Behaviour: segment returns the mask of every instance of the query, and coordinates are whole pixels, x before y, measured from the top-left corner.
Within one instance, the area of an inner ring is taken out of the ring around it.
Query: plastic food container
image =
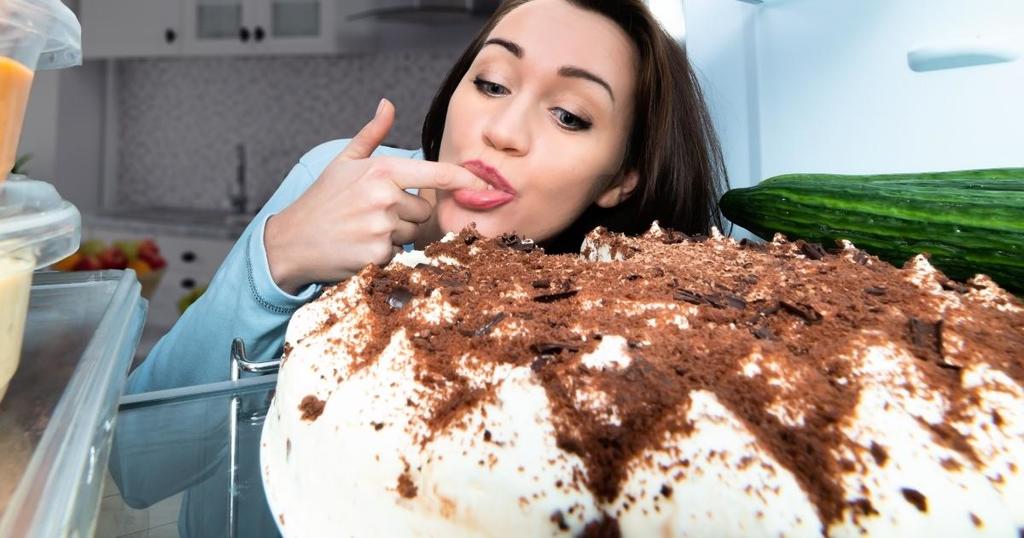
[[[67,256],[77,248],[80,238],[80,215],[75,207],[61,199],[54,188],[48,184],[8,175],[14,165],[17,146],[35,70],[63,68],[81,63],[81,28],[74,14],[58,0],[0,0],[0,400],[4,394],[18,364],[27,310],[32,271]]]
[[[105,471],[115,429],[120,429],[117,416],[118,404],[145,320],[146,303],[139,295],[140,285],[132,271],[38,272],[33,275],[21,364],[0,407],[0,499],[0,538],[86,538],[94,536],[100,511]]]
[[[50,264],[73,253],[78,248],[81,231],[81,217],[76,207],[64,200],[50,184],[12,174],[8,180],[0,184],[0,401],[7,390],[8,384],[18,366],[33,270]]]
[[[14,165],[17,146],[35,70],[64,68],[81,63],[81,28],[74,14],[58,0],[0,0],[0,181],[4,180]]]

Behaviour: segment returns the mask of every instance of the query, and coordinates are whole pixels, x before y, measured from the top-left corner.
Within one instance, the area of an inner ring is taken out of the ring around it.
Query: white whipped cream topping
[[[472,387],[495,386],[496,390],[461,417],[456,425],[432,432],[425,422],[437,402],[451,394],[450,385],[429,389],[418,381],[408,335],[398,330],[380,356],[354,372],[350,368],[367,341],[368,308],[359,290],[367,283],[358,276],[295,313],[286,335],[291,351],[279,377],[277,393],[263,432],[261,458],[268,500],[285,536],[512,536],[575,535],[604,511],[617,518],[623,536],[739,535],[752,536],[819,536],[823,526],[815,507],[799,482],[711,392],[695,391],[677,411],[694,429],[666,435],[661,444],[636,456],[629,464],[618,498],[604,505],[579,481],[587,472],[580,458],[558,448],[548,396],[529,366],[500,365],[468,354],[451,359]],[[939,442],[929,425],[940,424],[951,404],[927,385],[913,356],[897,346],[864,345],[855,356],[840,357],[853,367],[850,376],[836,383],[861,387],[855,413],[836,426],[852,443],[834,456],[850,461],[851,469],[839,477],[846,502],[868,501],[877,513],[855,515],[850,511],[826,530],[832,536],[1015,535],[1024,524],[1024,423],[1024,390],[1004,373],[979,364],[963,370],[964,384],[979,389],[980,403],[966,409],[965,418],[949,425],[967,437],[980,463]],[[744,376],[762,376],[785,394],[767,410],[785,425],[803,425],[804,411],[796,382],[810,372],[784,369],[769,356],[754,352],[742,366]],[[606,334],[594,351],[581,358],[589,368],[627,368],[631,362],[624,337]],[[590,306],[627,309],[634,315],[673,312],[681,330],[696,307],[674,304],[644,305],[608,299]],[[611,426],[622,421],[608,395],[595,388],[576,383],[573,394],[581,408],[602,412]],[[458,312],[436,292],[407,306],[432,323],[450,322]],[[321,415],[313,421],[301,419],[300,402],[311,394],[326,403]],[[611,260],[611,250],[595,235],[582,249],[596,259]],[[510,337],[523,328],[516,319],[504,319],[493,327],[492,337]],[[454,261],[400,255],[395,263],[458,264]],[[995,286],[968,293],[1000,307]],[[920,284],[933,288],[926,278],[930,264],[914,264]],[[927,513],[908,500],[906,489],[926,498]],[[399,476],[417,489],[413,497],[401,495]],[[953,332],[944,334],[944,345],[962,349]],[[871,455],[873,443],[885,450],[884,462]],[[961,305],[958,300],[942,304],[952,316]],[[566,528],[562,532],[553,516],[558,511]],[[649,233],[664,233],[655,225]]]

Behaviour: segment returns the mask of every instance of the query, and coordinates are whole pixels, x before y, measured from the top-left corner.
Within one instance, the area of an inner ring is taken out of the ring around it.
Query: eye
[[[500,84],[496,83],[478,77],[474,79],[473,83],[482,94],[496,97],[510,94],[509,90]]]
[[[552,111],[556,119],[563,128],[570,131],[583,131],[587,130],[591,127],[592,123],[576,115],[561,108],[554,108]]]

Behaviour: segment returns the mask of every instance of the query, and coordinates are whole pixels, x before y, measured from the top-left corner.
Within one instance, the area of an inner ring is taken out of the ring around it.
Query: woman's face
[[[637,181],[634,173],[618,177],[632,120],[637,53],[631,39],[612,21],[599,14],[572,6],[564,0],[534,0],[511,11],[497,24],[450,99],[438,160],[463,165],[490,184],[487,190],[437,191],[437,220],[442,232],[458,231],[472,222],[485,237],[512,231],[539,241],[549,238],[567,228],[592,202],[608,208],[622,201]]]

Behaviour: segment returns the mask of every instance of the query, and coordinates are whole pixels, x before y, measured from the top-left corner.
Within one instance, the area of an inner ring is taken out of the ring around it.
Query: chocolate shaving
[[[941,287],[946,290],[950,291],[954,291],[961,294],[965,294],[969,292],[969,288],[962,284],[950,279],[944,279],[940,281]]]
[[[572,352],[577,352],[579,349],[579,345],[571,342],[538,342],[530,345],[530,350],[537,355],[549,355],[558,354],[565,350]]]
[[[901,492],[906,500],[920,511],[924,513],[928,513],[927,498],[922,493],[915,489],[909,488],[902,488]]]
[[[664,244],[676,244],[684,242],[690,238],[687,234],[674,230],[664,230],[660,240]]]
[[[798,242],[800,248],[800,252],[810,259],[815,260],[822,260],[827,254],[822,245],[816,243]]]
[[[911,340],[914,346],[923,350],[941,355],[941,320],[936,323],[928,322],[911,316],[908,323],[908,329]]]
[[[486,323],[474,332],[472,336],[479,337],[488,335],[498,323],[507,317],[507,313],[500,312],[495,315]]]
[[[765,326],[759,326],[752,331],[752,334],[759,339],[770,340],[775,339],[775,334],[769,327]]]
[[[579,293],[579,289],[568,290],[533,296],[531,300],[542,303],[551,303],[572,297]]]
[[[872,456],[876,462],[880,467],[885,465],[888,459],[888,455],[886,449],[882,446],[873,441],[872,440],[870,447],[870,452]]]
[[[522,252],[532,252],[538,248],[534,241],[529,239],[525,239],[515,234],[507,234],[501,234],[500,241],[503,246]]]
[[[412,299],[413,295],[411,291],[403,287],[397,287],[392,290],[387,299],[388,306],[395,310],[399,310],[402,308]]]
[[[746,239],[748,238],[742,238],[739,243],[741,249],[746,249],[758,251],[764,251],[768,250],[769,246],[762,242]]]
[[[759,308],[758,312],[761,316],[766,317],[771,315],[777,312],[783,308],[778,302],[776,302],[767,307]]]
[[[531,363],[531,370],[536,373],[539,373],[544,370],[544,369],[552,359],[552,355],[541,355]]]
[[[563,514],[561,510],[557,510],[551,515],[550,520],[562,531],[568,531],[570,528],[565,519]]]
[[[432,272],[436,274],[444,274],[445,270],[437,266],[426,263],[417,263],[414,268],[418,270],[424,270]]]
[[[780,301],[779,306],[787,312],[803,319],[806,323],[811,324],[819,322],[823,319],[821,314],[812,307],[808,305],[800,303],[793,303],[786,301]]]
[[[731,294],[726,294],[725,299],[726,303],[730,306],[741,310],[746,308],[747,302],[741,298],[735,295]]]
[[[610,517],[608,514],[602,514],[601,519],[588,523],[585,527],[581,535],[582,538],[621,538],[621,532],[617,518]]]
[[[674,299],[698,305],[705,302],[704,298],[700,294],[684,289],[680,289],[675,291],[673,295]]]

